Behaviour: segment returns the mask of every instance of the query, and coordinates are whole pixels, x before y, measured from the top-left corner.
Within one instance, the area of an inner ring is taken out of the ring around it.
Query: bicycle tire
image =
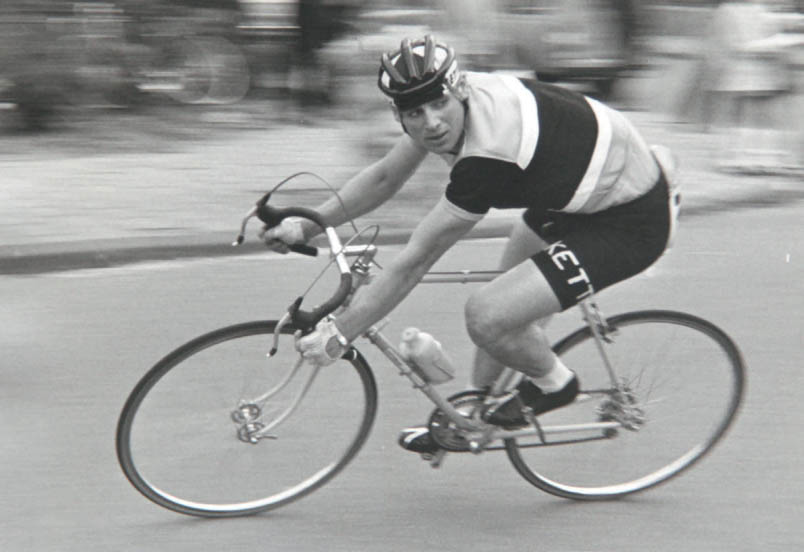
[[[568,440],[574,444],[564,445],[559,438],[554,443],[514,438],[504,441],[507,455],[520,475],[540,489],[557,496],[579,500],[602,500],[622,497],[654,487],[679,475],[701,460],[724,436],[737,415],[745,387],[745,365],[740,351],[728,335],[710,322],[695,316],[673,311],[652,310],[626,313],[607,319],[616,332],[613,344],[606,346],[617,370],[624,370],[625,380],[634,392],[632,404],[637,417],[632,429],[598,430],[586,439],[580,434]],[[577,330],[555,344],[553,349],[579,376],[582,391],[575,403],[539,417],[540,425],[603,421],[612,419],[604,386],[611,388],[610,379],[598,387],[593,372],[605,373],[600,354],[590,349],[596,345],[588,326]],[[646,355],[651,357],[643,364],[639,364]],[[692,377],[684,378],[686,370]]]
[[[204,517],[235,517],[270,510],[299,499],[327,483],[351,461],[367,439],[377,411],[377,385],[367,361],[352,347],[340,361],[317,371],[297,408],[276,427],[275,435],[247,443],[257,423],[267,424],[281,416],[302,390],[312,368],[304,363],[283,388],[267,400],[253,396],[277,385],[290,373],[287,364],[298,358],[292,342],[293,328],[283,327],[278,354],[267,359],[265,354],[271,349],[276,321],[256,321],[225,327],[203,335],[179,347],[155,364],[138,382],[121,410],[116,433],[116,448],[119,464],[131,484],[152,502],[179,513]],[[261,417],[242,420],[242,405],[258,405]],[[235,373],[258,381],[251,386],[233,378]],[[325,454],[323,463],[315,462]]]

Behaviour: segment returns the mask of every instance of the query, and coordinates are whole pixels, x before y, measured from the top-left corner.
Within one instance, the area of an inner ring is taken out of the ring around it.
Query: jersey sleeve
[[[446,199],[451,206],[457,208],[452,210],[466,218],[472,218],[477,221],[484,216],[492,206],[493,202],[492,196],[493,182],[489,177],[488,170],[484,170],[484,164],[473,158],[466,158],[459,161],[450,172],[450,181],[445,192]]]

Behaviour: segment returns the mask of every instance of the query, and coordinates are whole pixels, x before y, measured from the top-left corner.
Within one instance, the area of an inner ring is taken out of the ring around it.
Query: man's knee
[[[505,333],[505,317],[488,295],[479,290],[471,295],[465,305],[465,320],[468,333],[473,342],[478,346],[482,348],[499,341]]]

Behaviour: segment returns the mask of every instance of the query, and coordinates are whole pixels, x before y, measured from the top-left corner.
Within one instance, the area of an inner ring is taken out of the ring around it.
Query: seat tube
[[[501,395],[516,384],[518,379],[523,375],[509,367],[504,367],[492,385],[489,392],[489,396],[494,397]]]
[[[601,333],[601,328],[603,325],[602,316],[587,298],[579,303],[580,308],[593,336],[597,348],[606,370],[610,378],[613,387],[618,388],[619,386],[614,368],[606,352],[604,344],[604,339]]]

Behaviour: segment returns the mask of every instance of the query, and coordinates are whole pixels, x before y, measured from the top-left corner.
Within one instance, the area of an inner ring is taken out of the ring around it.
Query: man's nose
[[[440,118],[435,111],[425,107],[424,112],[424,117],[425,127],[428,129],[433,129],[437,127],[440,122]]]

